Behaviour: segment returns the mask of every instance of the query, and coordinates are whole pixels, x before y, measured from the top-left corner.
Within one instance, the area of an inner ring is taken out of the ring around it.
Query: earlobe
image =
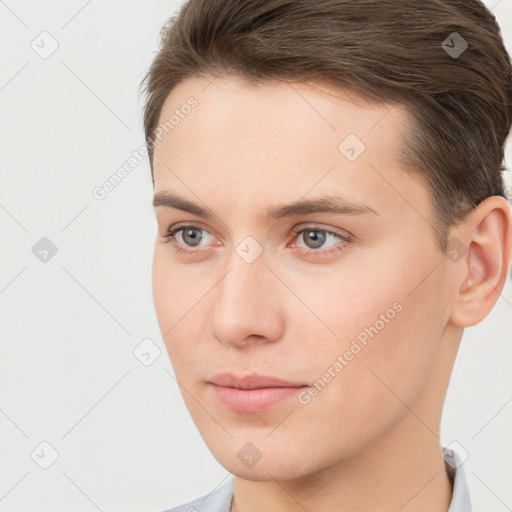
[[[466,241],[467,250],[462,258],[456,264],[461,266],[461,277],[456,283],[458,289],[452,312],[451,322],[461,327],[468,327],[480,323],[490,312],[499,298],[509,273],[512,253],[512,207],[505,198],[498,196],[492,196],[481,202],[469,215],[466,222],[460,228],[459,236]]]

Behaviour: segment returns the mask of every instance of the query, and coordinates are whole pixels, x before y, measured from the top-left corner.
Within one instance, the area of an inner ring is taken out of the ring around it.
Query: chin
[[[303,477],[323,469],[321,461],[314,459],[315,447],[310,445],[305,449],[302,443],[291,444],[285,440],[278,437],[272,440],[263,438],[252,442],[248,436],[231,439],[213,443],[211,439],[206,442],[211,452],[218,462],[228,471],[234,475],[243,479],[255,481],[289,480]],[[333,454],[329,453],[325,458],[329,458]],[[333,461],[325,461],[327,466]]]
[[[311,468],[300,468],[301,461],[287,461],[279,460],[279,457],[274,456],[269,459],[269,457],[262,457],[253,467],[249,468],[242,463],[236,458],[232,458],[221,463],[229,472],[238,477],[246,480],[257,481],[274,481],[272,480],[282,481],[300,478],[306,476],[311,473]]]

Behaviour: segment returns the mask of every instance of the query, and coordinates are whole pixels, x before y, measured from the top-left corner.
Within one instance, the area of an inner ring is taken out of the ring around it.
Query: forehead
[[[178,84],[166,98],[159,119],[160,126],[176,114],[181,114],[172,128],[177,144],[180,134],[194,130],[199,138],[203,136],[210,138],[223,139],[226,134],[233,138],[224,141],[245,139],[257,137],[276,140],[297,137],[297,142],[308,142],[331,146],[345,133],[356,133],[363,139],[378,138],[380,133],[394,128],[389,137],[400,138],[399,128],[410,119],[404,106],[397,104],[371,104],[352,92],[323,83],[294,84],[274,81],[267,81],[254,84],[249,84],[234,77],[226,77],[214,79],[190,78]],[[186,105],[193,97],[197,105],[191,109]],[[380,130],[376,129],[378,125],[382,125]]]
[[[175,121],[169,129],[163,131],[154,151],[155,192],[171,189],[178,189],[204,197],[215,195],[215,190],[223,190],[223,200],[242,196],[249,200],[254,196],[264,199],[271,196],[295,200],[312,190],[319,193],[343,191],[345,196],[353,200],[363,200],[374,194],[376,203],[397,202],[397,187],[406,195],[419,185],[400,165],[400,146],[404,132],[410,128],[411,119],[403,104],[370,104],[353,93],[325,84],[291,84],[279,82],[264,82],[254,85],[229,77],[215,79],[190,78],[178,84],[165,100],[159,120],[161,126],[173,116]]]

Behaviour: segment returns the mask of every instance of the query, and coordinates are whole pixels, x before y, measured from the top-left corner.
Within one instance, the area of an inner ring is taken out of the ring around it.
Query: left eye
[[[318,249],[325,243],[328,238],[337,238],[341,240],[347,240],[339,234],[324,229],[310,228],[304,228],[298,231],[294,231],[298,234],[297,239],[299,239],[302,234],[302,239],[306,245],[310,249]]]
[[[192,249],[200,246],[202,241],[207,239],[208,236],[213,238],[205,229],[199,226],[191,225],[180,225],[169,231],[164,237],[169,239],[177,252],[191,253],[198,252]],[[303,227],[292,230],[296,235],[295,240],[302,238],[305,245],[308,253],[316,253],[323,254],[335,252],[343,249],[338,247],[336,250],[317,250],[323,246],[328,239],[336,238],[344,242],[349,242],[351,238],[332,231],[316,227]],[[180,234],[181,242],[177,240],[178,234]],[[303,251],[304,247],[296,246]],[[337,244],[333,243],[327,247],[330,247]],[[207,233],[206,238],[202,233]]]

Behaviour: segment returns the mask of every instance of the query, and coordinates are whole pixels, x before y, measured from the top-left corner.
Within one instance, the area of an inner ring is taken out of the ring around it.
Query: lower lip
[[[275,387],[251,389],[242,389],[230,387],[219,386],[214,384],[210,384],[214,395],[221,403],[231,410],[237,412],[260,412],[267,409],[281,401],[294,396],[302,389],[307,386],[297,387]]]

